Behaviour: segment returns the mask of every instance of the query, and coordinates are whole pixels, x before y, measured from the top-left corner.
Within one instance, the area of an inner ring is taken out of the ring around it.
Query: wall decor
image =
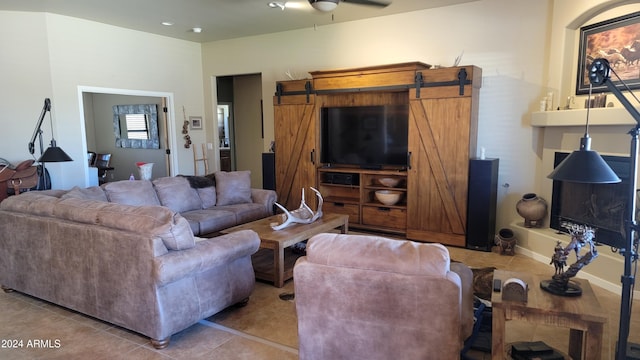
[[[137,104],[135,105],[113,105],[113,119],[115,143],[115,147],[141,149],[160,149],[159,138],[157,104]],[[132,119],[127,118],[127,115],[135,115]]]
[[[589,84],[588,71],[592,61],[598,58],[604,58],[608,60],[612,68],[625,83],[632,89],[640,88],[640,11],[589,25],[580,28],[580,35],[576,94],[587,94],[589,90]],[[607,92],[606,85],[593,87],[593,92]],[[616,84],[621,83],[612,76],[611,80]]]
[[[203,128],[202,125],[202,117],[190,116],[189,119],[191,125],[191,129],[194,130],[200,130]]]

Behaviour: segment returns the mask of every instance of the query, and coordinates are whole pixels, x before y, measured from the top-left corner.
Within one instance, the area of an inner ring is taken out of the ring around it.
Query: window
[[[149,136],[147,116],[144,114],[124,114],[125,120],[124,124],[125,128],[120,131],[125,130],[127,139],[133,139],[148,140]]]

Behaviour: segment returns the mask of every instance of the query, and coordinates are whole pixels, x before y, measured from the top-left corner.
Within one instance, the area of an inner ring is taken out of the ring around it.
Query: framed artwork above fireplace
[[[640,88],[640,11],[593,24],[580,28],[580,32],[576,94],[587,94],[589,90],[588,70],[592,61],[598,58],[604,58],[608,60],[612,68],[625,83],[632,89]],[[606,85],[593,87],[593,93],[608,91]],[[611,80],[615,83],[619,83],[616,77],[612,75]]]

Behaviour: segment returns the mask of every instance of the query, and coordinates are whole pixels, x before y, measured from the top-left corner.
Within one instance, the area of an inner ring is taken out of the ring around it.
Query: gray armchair
[[[306,256],[298,259],[294,269],[294,281],[298,319],[299,355],[301,360],[320,359],[421,359],[459,359],[464,340],[471,335],[473,328],[473,274],[465,264],[450,262],[448,250],[440,244],[429,244],[359,235],[321,234],[308,240]]]

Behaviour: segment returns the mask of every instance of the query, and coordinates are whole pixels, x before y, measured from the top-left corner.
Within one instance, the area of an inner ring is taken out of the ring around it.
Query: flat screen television
[[[341,165],[352,165],[364,168],[407,168],[408,140],[408,105],[357,106],[347,107],[321,107],[321,154],[320,161],[328,166]]]

